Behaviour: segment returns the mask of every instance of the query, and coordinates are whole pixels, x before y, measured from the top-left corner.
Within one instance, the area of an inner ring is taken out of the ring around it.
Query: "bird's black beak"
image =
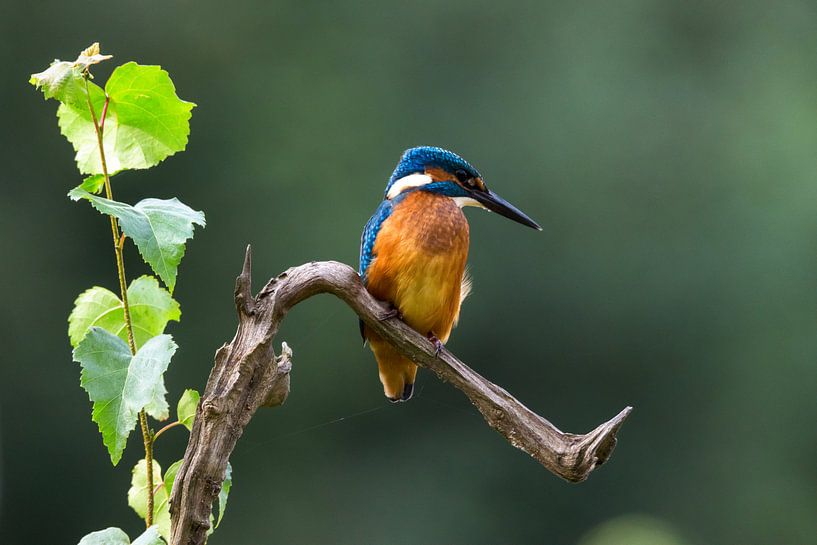
[[[471,192],[471,197],[488,209],[516,222],[541,231],[543,228],[523,212],[487,188],[483,191],[479,190],[475,190]]]

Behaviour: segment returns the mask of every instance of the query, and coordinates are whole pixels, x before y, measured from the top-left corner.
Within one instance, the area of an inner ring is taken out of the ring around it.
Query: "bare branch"
[[[205,543],[211,509],[225,475],[227,461],[243,431],[258,407],[281,405],[288,395],[291,352],[284,344],[283,355],[276,358],[273,341],[287,312],[301,301],[319,293],[331,293],[347,303],[371,328],[419,365],[431,370],[442,380],[450,383],[463,392],[482,414],[486,421],[514,446],[528,453],[550,471],[571,482],[584,481],[593,469],[608,459],[616,445],[616,434],[631,410],[628,406],[612,419],[585,435],[566,434],[527,408],[506,391],[478,374],[445,349],[436,357],[431,342],[397,318],[389,318],[389,309],[369,295],[353,268],[338,262],[314,262],[290,269],[269,281],[255,298],[251,293],[251,250],[248,246],[242,272],[236,282],[235,300],[239,316],[239,325],[233,340],[220,348],[199,406],[182,466],[178,472],[171,500],[172,526],[172,545],[201,545]]]

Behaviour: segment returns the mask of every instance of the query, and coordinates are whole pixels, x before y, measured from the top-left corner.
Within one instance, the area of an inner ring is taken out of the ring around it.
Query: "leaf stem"
[[[107,95],[105,101],[103,108],[100,118],[99,129],[99,133],[103,133],[104,129],[104,125],[106,118],[109,102],[110,99]],[[87,79],[86,82],[87,84]]]
[[[153,439],[154,443],[159,437],[161,435],[166,431],[172,428],[177,426],[182,425],[182,422],[177,420],[165,426],[158,431],[154,434]]]
[[[124,319],[127,330],[128,344],[131,352],[134,356],[137,351],[127,294],[127,286],[123,254],[123,244],[121,244],[118,222],[115,216],[109,215],[115,253],[118,279],[123,306]],[[108,109],[109,99],[106,95],[101,118],[99,122],[90,97],[88,82],[89,74],[85,74],[85,81],[86,97],[96,134],[107,199],[113,200],[109,174],[105,158],[103,134],[104,124]],[[154,438],[148,426],[147,415],[143,409],[139,414],[139,420],[142,433],[145,452],[146,468],[148,490],[153,490],[153,442]],[[148,494],[147,509],[145,521],[148,528],[153,522],[154,499],[153,494]]]

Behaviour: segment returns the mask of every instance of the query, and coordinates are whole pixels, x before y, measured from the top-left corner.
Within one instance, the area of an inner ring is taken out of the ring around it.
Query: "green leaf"
[[[141,346],[150,338],[162,333],[170,320],[179,321],[181,316],[180,306],[172,297],[169,292],[160,286],[158,280],[154,277],[145,275],[133,281],[127,291],[132,323],[137,346]]]
[[[168,497],[171,495],[173,487],[178,471],[182,464],[183,460],[178,460],[171,465],[166,471],[164,477],[164,486]]]
[[[170,320],[179,321],[181,314],[179,305],[166,290],[162,288],[154,277],[143,276],[132,281],[127,291],[135,340],[137,347],[141,346],[151,338],[162,333]],[[116,294],[104,288],[97,286],[85,291],[76,299],[74,308],[69,317],[69,337],[73,348],[83,339],[90,327],[95,326],[101,327],[127,341],[127,333],[122,302]]]
[[[141,201],[133,206],[93,195],[80,188],[75,188],[67,194],[74,200],[82,198],[89,200],[94,208],[102,213],[112,215],[118,218],[123,232],[133,240],[143,258],[164,282],[172,292],[176,282],[177,269],[185,251],[185,242],[194,236],[194,223],[204,227],[206,223],[203,212],[195,211],[175,198],[164,200],[149,198]]]
[[[159,533],[165,540],[170,541],[171,535],[171,520],[169,508],[169,497],[167,495],[155,504],[155,512],[153,520]],[[157,496],[163,493],[162,492],[158,492]]]
[[[158,462],[154,459],[152,464],[154,491],[153,521],[162,537],[169,540],[170,533],[169,494],[164,485],[161,475],[161,468]],[[137,462],[132,471],[131,487],[128,491],[128,504],[137,514],[142,519],[146,519],[148,500],[147,463],[143,458]]]
[[[133,541],[131,545],[167,545],[160,535],[160,529],[155,525],[146,529],[144,533],[135,540]],[[169,542],[169,532],[167,538]]]
[[[61,102],[80,107],[85,104],[87,109],[85,83],[81,68],[75,66],[74,63],[55,60],[48,69],[40,73],[32,74],[29,82],[36,87],[41,89],[46,99],[53,98]]]
[[[218,496],[219,510],[218,517],[215,524],[215,528],[218,527],[224,515],[226,508],[228,497],[231,489],[232,481],[232,468],[230,463],[228,461],[226,469],[225,478]]]
[[[85,178],[82,183],[79,187],[84,190],[94,194],[99,194],[104,187],[105,181],[104,176],[100,174],[96,174]]]
[[[93,532],[82,538],[78,545],[130,545],[130,541],[126,533],[118,528],[113,527],[103,530]]]
[[[85,336],[91,326],[97,326],[115,334],[119,334],[121,328],[124,332],[124,315],[120,299],[112,291],[96,286],[79,295],[75,301],[73,309],[68,319],[69,324],[68,331],[69,337],[72,347],[76,347]]]
[[[48,69],[40,73],[32,74],[29,82],[36,87],[41,89],[46,99],[53,98],[63,103],[72,105],[74,107],[87,109],[87,95],[84,74],[90,66],[111,58],[111,55],[100,55],[99,44],[95,43],[81,53],[75,62],[68,62],[55,60]]]
[[[160,335],[152,338],[132,357],[126,342],[100,327],[92,327],[74,350],[73,357],[82,366],[81,385],[88,393],[93,405],[92,419],[98,426],[114,466],[121,458],[128,436],[135,426],[139,411],[144,409],[155,418],[166,417],[168,408],[164,397],[166,393],[163,375],[177,346],[169,335]]]
[[[129,169],[142,169],[154,166],[169,156],[185,149],[188,140],[191,111],[195,104],[179,99],[168,73],[157,66],[145,66],[130,62],[116,68],[107,83],[104,91],[96,85],[92,86],[90,93],[96,116],[100,119],[106,95],[109,99],[103,134],[103,141],[108,171],[113,172]],[[87,106],[74,102],[64,102],[58,109],[59,125],[63,134],[72,144],[76,152],[76,161],[81,172],[89,174],[102,173],[95,127]]]
[[[167,157],[185,149],[190,131],[189,122],[194,104],[179,99],[168,73],[157,66],[142,66],[132,61],[115,69],[106,85],[106,91],[112,100],[108,110],[112,108],[119,126],[119,131],[116,152],[124,168],[150,168]]]
[[[191,431],[200,397],[199,393],[196,390],[190,389],[185,390],[180,399],[177,406],[177,417],[180,423],[184,425],[189,431]]]
[[[148,495],[147,476],[147,464],[145,459],[140,459],[132,469],[131,486],[127,494],[128,504],[137,514],[140,518],[145,519],[147,512]],[[153,478],[154,486],[162,482],[161,468],[159,463],[155,460],[152,460]],[[162,487],[157,493],[166,495]],[[156,501],[154,503],[154,515],[155,513]]]
[[[58,124],[63,135],[70,141],[76,152],[75,160],[81,173],[86,174],[101,174],[102,170],[95,126],[87,102],[89,97],[94,109],[95,115],[98,121],[104,108],[106,98],[104,90],[93,82],[87,82],[87,95],[83,96],[82,100],[72,100],[62,102],[57,110]],[[120,163],[114,152],[117,130],[116,122],[110,123],[106,116],[103,141],[106,155],[106,163],[109,173],[113,173],[122,170]]]
[[[170,539],[170,525],[169,502],[173,487],[178,471],[182,464],[183,460],[178,460],[171,465],[165,472],[163,482],[163,487],[165,491],[165,496],[158,508],[156,520],[160,521],[159,526],[162,536],[169,541]],[[167,516],[163,515],[166,511]]]
[[[156,526],[151,526],[145,530],[143,534],[131,543],[127,535],[121,529],[112,527],[107,529],[91,533],[82,538],[78,545],[165,545],[165,543],[161,538]]]

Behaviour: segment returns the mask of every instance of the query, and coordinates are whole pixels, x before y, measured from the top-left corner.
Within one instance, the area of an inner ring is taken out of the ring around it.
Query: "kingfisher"
[[[453,152],[438,147],[422,146],[411,148],[404,152],[388,182],[383,200],[365,226],[361,237],[359,273],[364,285],[373,296],[391,306],[390,316],[398,316],[408,325],[428,338],[438,355],[457,322],[462,302],[471,290],[471,282],[465,269],[469,248],[469,226],[461,208],[471,206],[492,211],[521,224],[541,231],[541,227],[523,212],[487,188],[481,174],[470,164]],[[392,402],[408,401],[413,393],[417,366],[360,320],[361,334],[374,353],[385,395]]]

